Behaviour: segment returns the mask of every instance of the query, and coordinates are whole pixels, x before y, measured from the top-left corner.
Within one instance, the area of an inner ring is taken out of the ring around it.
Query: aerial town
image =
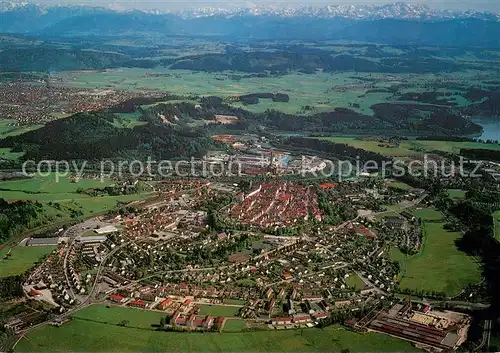
[[[397,296],[393,294],[398,285],[399,265],[389,257],[391,246],[403,246],[417,253],[422,237],[418,220],[404,209],[426,205],[425,190],[402,191],[389,187],[387,181],[365,178],[341,183],[323,183],[319,185],[271,179],[242,188],[236,183],[213,182],[206,180],[174,180],[158,182],[159,195],[155,198],[137,203],[122,212],[93,218],[59,231],[51,237],[25,239],[25,246],[55,245],[57,249],[31,271],[23,287],[26,297],[57,307],[57,315],[51,318],[40,312],[24,312],[9,319],[6,325],[17,333],[50,319],[54,325],[62,325],[71,320],[72,312],[94,303],[165,313],[161,325],[164,330],[189,331],[222,331],[225,326],[237,323],[249,329],[267,329],[280,330],[321,326],[333,317],[345,322],[346,327],[357,332],[375,331],[399,337],[429,351],[447,351],[456,349],[465,341],[470,323],[469,316],[430,303],[412,300],[410,296]],[[319,194],[347,208],[341,225],[328,225],[323,222],[327,217],[318,205],[321,201]],[[374,199],[396,202],[401,206],[399,212],[370,209]],[[337,200],[348,199],[347,205]]]

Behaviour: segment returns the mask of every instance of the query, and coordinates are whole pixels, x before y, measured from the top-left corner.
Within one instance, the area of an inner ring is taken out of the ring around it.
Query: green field
[[[200,309],[201,309],[199,313],[200,315],[204,315],[221,316],[230,317],[235,316],[238,312],[239,308],[237,307],[228,306],[216,305],[199,305]]]
[[[118,128],[134,128],[134,127],[143,125],[147,124],[147,122],[141,121],[139,121],[140,116],[141,118],[141,114],[139,111],[132,113],[114,114],[118,117],[114,119],[113,125]]]
[[[53,173],[47,176],[41,176],[37,175],[30,179],[7,181],[0,182],[0,189],[24,192],[50,194],[55,194],[76,193],[77,189],[99,188],[103,188],[114,183],[109,180],[105,180],[102,182],[98,179],[82,179],[77,182],[73,182],[67,177],[62,176],[56,181],[56,174]]]
[[[414,188],[409,185],[405,183],[396,181],[391,181],[393,182],[388,183],[388,186],[393,188],[402,190],[407,191],[411,190]]]
[[[150,311],[133,308],[117,306],[112,306],[108,307],[103,304],[91,306],[74,314],[72,317],[84,320],[113,325],[117,325],[123,321],[127,321],[126,326],[141,329],[155,329],[156,327],[151,325],[159,325],[162,317],[165,318],[166,314],[154,311]]]
[[[422,249],[418,254],[408,257],[403,254],[397,249],[393,249],[391,253],[392,259],[400,262],[402,271],[400,275],[400,285],[402,289],[421,290],[443,292],[450,296],[458,294],[465,285],[478,282],[482,279],[480,267],[473,258],[458,250],[454,242],[462,236],[459,232],[448,232],[443,228],[444,224],[443,216],[436,209],[428,208],[415,211],[415,216],[420,217],[423,222],[424,237]]]
[[[241,319],[227,319],[225,323],[223,328],[223,332],[240,332],[244,331],[246,327],[246,323],[245,320]]]
[[[336,326],[327,327],[323,330],[313,328],[301,330],[267,330],[251,332],[197,333],[160,332],[150,329],[129,327],[136,321],[140,327],[156,323],[157,317],[150,317],[151,323],[137,319],[139,313],[149,315],[141,311],[134,313],[127,311],[126,320],[131,321],[125,328],[115,324],[124,316],[111,312],[109,320],[107,316],[99,316],[100,320],[110,321],[106,324],[87,320],[92,314],[103,315],[92,308],[82,310],[72,321],[60,327],[46,326],[36,329],[20,340],[15,348],[15,352],[57,352],[80,351],[103,352],[225,352],[270,352],[285,351],[290,352],[333,351],[337,352],[348,349],[352,352],[365,352],[369,346],[369,352],[387,352],[418,351],[407,342],[385,335],[374,333],[358,334]],[[80,314],[84,319],[77,318]]]
[[[4,259],[4,257],[8,252],[10,248],[6,247],[0,251],[0,277],[7,277],[21,274],[32,267],[43,256],[53,251],[56,248],[52,246],[38,246],[34,247],[16,246],[12,248],[9,258]]]
[[[0,148],[0,160],[3,159],[14,160],[18,159],[24,155],[24,152],[12,152],[10,148]]]
[[[498,211],[494,213],[493,212],[494,230],[495,236],[498,241],[500,241],[500,211]]]
[[[500,145],[496,144],[486,144],[474,142],[462,142],[440,141],[407,140],[403,141],[396,147],[383,147],[379,141],[367,140],[351,137],[320,137],[319,139],[346,144],[353,147],[370,151],[386,156],[401,157],[421,155],[425,153],[430,153],[434,151],[450,153],[459,153],[460,149],[464,148],[475,149],[483,149],[500,150]]]
[[[172,92],[186,96],[190,95],[232,97],[244,94],[264,92],[275,93],[287,93],[290,97],[290,102],[274,102],[269,99],[261,99],[258,104],[244,106],[240,103],[234,103],[235,106],[244,108],[254,112],[263,112],[269,109],[279,110],[288,113],[312,114],[332,110],[339,107],[352,109],[364,114],[373,115],[371,106],[378,103],[392,101],[394,98],[391,92],[376,92],[374,88],[383,90],[392,86],[396,75],[344,72],[331,73],[319,72],[308,74],[294,72],[278,77],[244,77],[249,75],[243,72],[217,72],[213,73],[184,70],[175,70],[160,67],[152,69],[126,68],[110,69],[104,72],[86,71],[57,72],[55,75],[64,81],[60,84],[71,87],[115,89],[122,90],[158,90]],[[399,80],[409,82],[408,92],[426,91],[420,87],[436,78],[434,74],[422,74],[418,76],[402,73],[397,75]],[[452,80],[458,80],[454,75],[442,73],[442,77]],[[474,78],[474,74],[465,72],[460,79]],[[367,85],[363,78],[374,80]],[[310,110],[302,110],[304,106],[314,107]],[[468,103],[465,99],[458,104]],[[215,52],[221,51],[218,47]]]
[[[448,189],[447,192],[449,196],[450,197],[454,199],[464,199],[466,195],[466,191],[458,189]]]
[[[246,301],[242,300],[234,299],[224,299],[223,302],[225,304],[240,305],[242,306],[246,304]]]
[[[46,205],[45,210],[50,214],[56,215],[60,214],[64,216],[68,209],[79,210],[86,216],[116,208],[117,202],[122,202],[126,203],[146,198],[150,194],[146,193],[116,196],[102,196],[92,197],[85,194],[77,193],[78,189],[104,188],[113,184],[112,180],[105,180],[102,182],[98,179],[82,179],[77,182],[73,182],[67,177],[61,177],[57,181],[55,173],[48,176],[37,176],[31,179],[0,182],[1,197],[9,201],[24,200],[38,201],[47,204],[50,202],[53,204],[57,203],[61,206],[59,210],[52,206]]]
[[[19,135],[26,132],[40,128],[42,125],[19,126],[16,124],[18,124],[17,120],[11,119],[0,119],[0,138],[4,138],[10,136],[14,136]]]
[[[365,288],[365,283],[360,279],[358,275],[354,274],[350,274],[350,275],[345,281],[347,286],[352,287],[353,287],[357,290],[361,290]]]

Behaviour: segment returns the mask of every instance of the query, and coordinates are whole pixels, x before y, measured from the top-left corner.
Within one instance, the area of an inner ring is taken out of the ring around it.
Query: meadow
[[[11,152],[13,151],[9,148],[0,148],[0,160],[4,159],[11,160],[16,160],[23,156],[24,154],[24,152]]]
[[[81,179],[77,182],[72,180],[68,177],[61,175],[57,181],[55,172],[48,175],[34,175],[32,178],[0,182],[0,189],[24,192],[29,193],[52,194],[61,194],[76,193],[77,189],[102,188],[112,185],[112,181],[108,179],[102,181],[99,179]]]
[[[111,312],[112,320],[102,316],[98,317],[108,322],[107,324],[78,318],[78,315],[88,316],[94,314],[100,315],[92,307],[75,314],[72,321],[58,328],[51,326],[45,326],[34,330],[25,337],[21,339],[15,348],[15,352],[57,352],[80,351],[107,352],[135,352],[139,351],[150,352],[256,352],[295,351],[293,352],[332,351],[340,352],[347,349],[354,352],[366,351],[367,347],[372,352],[418,351],[407,342],[385,335],[374,333],[360,334],[348,331],[338,326],[331,326],[322,330],[313,328],[301,330],[267,330],[248,332],[194,333],[161,332],[150,329],[130,327],[137,321],[137,313],[149,315],[141,311],[133,312],[125,311],[129,324],[125,327],[118,326],[115,322],[125,316],[116,317],[115,313]],[[156,317],[150,317],[151,324],[157,324]],[[145,319],[141,326],[145,326],[150,323]],[[101,309],[107,314],[109,309]],[[91,332],[92,339],[87,338]]]
[[[40,128],[42,125],[19,126],[17,124],[17,120],[11,119],[0,119],[0,138],[4,138],[10,136],[14,136],[19,135],[26,132]]]
[[[500,150],[500,145],[496,144],[485,144],[477,142],[463,142],[441,141],[407,140],[402,141],[398,146],[392,147],[387,147],[383,145],[378,141],[352,137],[333,137],[320,137],[319,139],[330,141],[336,143],[342,143],[357,148],[377,153],[386,156],[398,157],[415,156],[419,156],[428,153],[436,152],[459,153],[461,148],[474,149],[488,149],[497,151]]]
[[[0,277],[7,277],[21,274],[32,267],[39,259],[53,251],[56,248],[52,246],[38,246],[34,247],[18,246],[11,247],[13,248],[6,247],[0,250]],[[6,258],[5,257],[10,249],[10,256]]]
[[[126,203],[142,199],[148,196],[148,193],[114,196],[101,196],[93,197],[85,194],[77,193],[78,189],[102,188],[115,184],[112,180],[106,179],[102,181],[99,179],[81,179],[77,181],[73,181],[68,177],[60,177],[58,181],[53,173],[46,176],[37,176],[30,179],[26,179],[0,182],[1,197],[9,201],[24,200],[37,201],[46,204],[46,211],[55,214],[61,213],[65,208],[79,210],[86,216],[107,211],[116,207],[117,202]],[[62,207],[52,207],[55,203],[59,204]]]
[[[422,248],[418,254],[408,257],[395,248],[391,253],[392,260],[400,262],[401,267],[400,280],[400,288],[405,289],[443,292],[450,296],[457,295],[465,285],[481,281],[481,271],[480,266],[473,258],[458,250],[454,242],[462,236],[460,232],[450,232],[444,229],[444,220],[442,214],[433,208],[425,208],[414,212],[415,216],[421,218],[424,236]]]
[[[290,102],[274,102],[268,99],[261,99],[258,104],[248,105],[233,102],[233,105],[255,112],[265,112],[268,108],[292,114],[311,114],[332,110],[339,107],[352,109],[364,114],[373,115],[373,111],[369,108],[374,104],[394,101],[393,93],[386,90],[396,84],[406,83],[406,88],[401,88],[401,93],[426,91],[425,85],[436,80],[436,75],[432,74],[415,75],[402,73],[395,75],[383,73],[373,73],[339,72],[334,73],[318,72],[311,74],[293,72],[276,77],[248,77],[248,73],[228,71],[215,73],[186,70],[173,70],[161,67],[151,69],[129,68],[109,69],[104,72],[86,71],[67,71],[54,74],[64,81],[60,84],[71,87],[116,89],[123,90],[158,90],[172,92],[181,95],[190,95],[232,97],[250,93],[268,92],[273,93],[287,93],[290,97]],[[444,72],[442,76],[457,83],[474,81],[476,76],[472,73],[465,72],[459,77]],[[459,105],[471,103],[463,98]],[[302,110],[306,106],[312,107],[312,110]],[[438,89],[445,93],[449,90]]]

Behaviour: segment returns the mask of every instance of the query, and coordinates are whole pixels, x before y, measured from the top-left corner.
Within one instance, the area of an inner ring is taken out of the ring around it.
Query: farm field
[[[424,74],[417,76],[409,74],[388,75],[384,73],[362,73],[344,72],[330,73],[320,72],[309,74],[294,72],[277,77],[248,77],[248,73],[227,71],[214,73],[185,70],[171,70],[167,68],[158,67],[153,69],[128,68],[110,69],[104,72],[88,71],[64,71],[54,74],[64,81],[60,84],[70,87],[115,89],[124,90],[160,90],[188,96],[192,95],[230,97],[251,93],[265,92],[274,93],[287,93],[290,97],[290,102],[274,102],[268,99],[261,99],[258,104],[246,105],[233,102],[233,106],[242,107],[254,112],[263,112],[269,109],[279,110],[288,113],[312,114],[332,110],[338,107],[348,108],[373,116],[372,105],[383,102],[389,102],[393,99],[392,93],[383,91],[392,86],[396,79],[409,83],[408,92],[425,91],[420,88],[422,84],[436,79],[435,74]],[[309,110],[304,110],[305,105],[313,108]],[[464,80],[469,74],[464,72]],[[364,82],[368,78],[370,82]],[[470,74],[472,80],[474,75]]]
[[[227,306],[219,305],[199,305],[200,309],[199,315],[203,315],[222,316],[231,317],[236,315],[239,309],[238,307]]]
[[[386,156],[400,157],[421,155],[425,153],[430,153],[434,151],[452,153],[459,153],[461,148],[478,149],[483,149],[500,150],[500,145],[494,144],[486,144],[474,142],[431,141],[417,140],[407,140],[403,141],[396,147],[389,147],[381,146],[381,143],[377,141],[359,139],[354,137],[320,137],[319,139],[330,141],[337,143],[343,143],[353,147],[370,151]]]
[[[51,326],[46,326],[33,330],[27,337],[22,339],[15,348],[15,352],[57,352],[80,351],[109,352],[161,351],[166,352],[251,352],[300,351],[304,352],[319,351],[334,351],[338,352],[348,349],[353,352],[366,351],[366,347],[370,347],[370,352],[418,351],[407,342],[385,335],[374,333],[360,334],[348,331],[338,326],[327,327],[323,330],[316,329],[267,331],[223,333],[206,333],[202,334],[194,333],[160,332],[151,330],[126,327],[83,320],[75,317],[73,321],[58,328]],[[88,339],[90,331],[93,339]]]
[[[392,249],[391,256],[393,260],[401,263],[400,284],[402,289],[420,290],[442,292],[449,296],[457,295],[465,285],[478,282],[481,278],[481,272],[480,267],[473,258],[460,251],[456,248],[455,241],[462,235],[458,232],[449,232],[443,228],[444,220],[440,212],[432,208],[414,211],[415,216],[422,218],[424,237],[422,249],[418,254],[408,257],[396,249]]]
[[[10,256],[6,259],[4,257],[9,251],[10,247],[6,247],[0,250],[0,277],[7,277],[21,274],[32,267],[40,258],[56,249],[56,247],[50,246],[29,247],[23,246],[14,246],[10,252]]]

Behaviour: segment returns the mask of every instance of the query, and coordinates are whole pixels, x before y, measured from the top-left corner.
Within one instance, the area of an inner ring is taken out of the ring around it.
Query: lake
[[[480,139],[485,140],[493,140],[500,141],[500,117],[478,117],[476,118],[472,118],[472,122],[473,122],[483,127],[483,133],[479,136],[473,136]]]

